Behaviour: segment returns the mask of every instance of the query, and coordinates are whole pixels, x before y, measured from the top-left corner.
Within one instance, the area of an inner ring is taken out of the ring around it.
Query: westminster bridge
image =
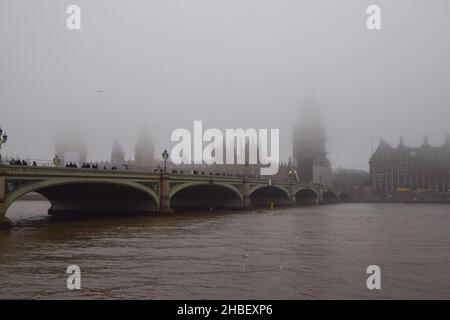
[[[7,208],[19,198],[30,192],[36,192],[47,198],[51,205],[49,215],[78,213],[91,214],[117,214],[122,213],[138,214],[163,213],[181,210],[206,209],[222,209],[247,210],[257,207],[282,206],[338,202],[346,196],[334,188],[321,185],[309,185],[258,178],[214,175],[151,172],[124,170],[112,170],[7,165],[0,167],[0,225],[7,226],[11,223],[6,216]]]

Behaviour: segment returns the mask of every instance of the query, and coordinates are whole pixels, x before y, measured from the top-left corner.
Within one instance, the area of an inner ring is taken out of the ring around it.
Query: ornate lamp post
[[[55,156],[53,159],[53,164],[55,167],[59,167],[61,163],[61,159],[56,155]]]
[[[5,131],[5,134],[0,126],[0,149],[1,147],[4,143],[6,143],[8,137]],[[0,165],[2,164],[1,155],[0,153]]]
[[[163,154],[162,152],[162,157],[164,161],[164,172],[166,172],[166,163],[169,157],[169,155],[167,151],[168,150],[164,150]]]

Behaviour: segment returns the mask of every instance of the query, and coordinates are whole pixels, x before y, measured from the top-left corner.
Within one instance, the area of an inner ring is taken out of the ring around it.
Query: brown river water
[[[8,211],[8,216],[13,222],[14,228],[0,231],[0,298],[53,299],[282,299],[394,298],[405,299],[429,298],[450,299],[450,206],[427,204],[342,204],[248,212],[204,213],[186,213],[160,216],[52,221],[46,215],[47,201],[17,201]],[[377,264],[381,269],[381,290],[368,290],[366,286],[366,267]],[[68,290],[66,268],[74,263],[81,268],[81,290]]]

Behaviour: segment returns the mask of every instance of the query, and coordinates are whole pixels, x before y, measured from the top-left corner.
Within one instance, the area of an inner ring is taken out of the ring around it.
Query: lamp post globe
[[[8,137],[5,131],[4,133],[3,130],[0,126],[0,149],[1,147],[4,143],[6,143]],[[0,155],[0,165],[2,164],[1,153]]]

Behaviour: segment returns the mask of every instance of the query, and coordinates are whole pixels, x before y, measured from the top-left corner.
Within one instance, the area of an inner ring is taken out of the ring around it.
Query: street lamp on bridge
[[[166,172],[166,163],[169,157],[169,155],[167,151],[168,150],[164,150],[163,154],[162,152],[162,157],[164,161],[164,167],[163,171]]]
[[[7,137],[6,131],[5,134],[0,126],[0,149],[1,147],[5,142],[6,144],[7,139],[8,135]],[[0,165],[2,164],[1,153],[0,155]]]
[[[55,156],[53,159],[53,164],[55,167],[59,167],[61,163],[61,159],[56,155]]]

